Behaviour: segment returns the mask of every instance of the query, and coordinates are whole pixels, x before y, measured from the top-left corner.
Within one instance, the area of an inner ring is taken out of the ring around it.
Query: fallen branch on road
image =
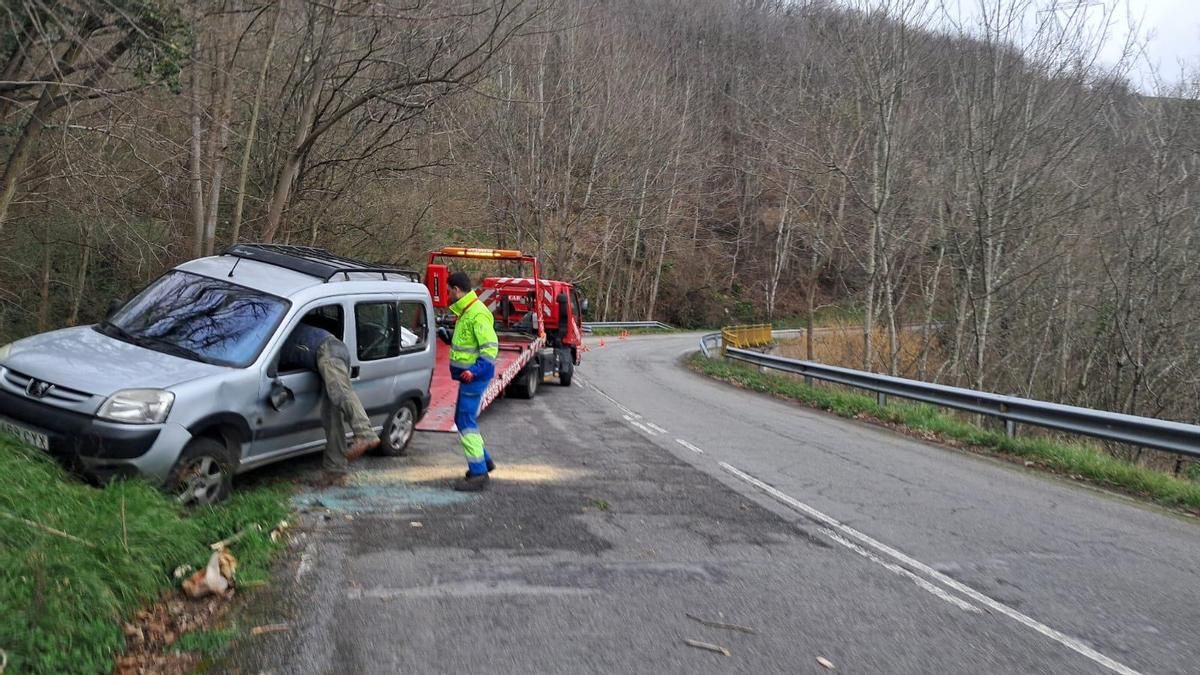
[[[724,629],[737,631],[749,634],[757,634],[754,629],[734,624],[725,623],[706,620],[691,614],[685,614],[686,617],[703,625],[714,628]]]
[[[690,639],[685,639],[684,641],[688,646],[721,654],[727,657],[731,655],[730,651],[723,647],[713,644]]]

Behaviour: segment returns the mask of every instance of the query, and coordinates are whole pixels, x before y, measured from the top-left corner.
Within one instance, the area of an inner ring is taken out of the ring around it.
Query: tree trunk
[[[50,116],[65,104],[65,99],[57,97],[58,84],[48,84],[44,86],[38,101],[15,146],[10,154],[3,173],[0,177],[0,234],[2,234],[9,209],[14,199],[18,183],[28,164],[34,148]],[[80,34],[70,45],[58,63],[60,69],[70,68],[79,57],[85,45],[86,35]],[[123,47],[113,55],[114,61],[123,51]],[[123,40],[117,47],[127,42]]]
[[[806,310],[806,328],[805,332],[806,360],[814,361],[814,336],[815,326],[816,296],[819,279],[818,265],[820,256],[817,241],[818,237],[816,233],[817,223],[813,221],[813,236],[809,244],[809,265],[807,281],[805,288],[807,305]]]
[[[632,302],[635,277],[636,261],[640,244],[641,229],[644,213],[648,183],[649,167],[644,172],[637,213],[634,223],[634,236],[633,245],[630,251],[630,261],[626,283],[626,287],[621,310],[622,320],[629,320],[631,316]]]
[[[868,248],[868,259],[865,270],[868,278],[866,293],[863,327],[863,369],[869,371],[874,371],[874,350],[873,335],[876,319],[876,299],[878,279],[877,268],[877,242],[879,234],[879,217],[874,217],[870,229]]]
[[[654,320],[663,267],[671,228],[671,220],[678,191],[680,166],[683,143],[687,126],[690,100],[690,82],[685,86],[684,99],[684,104],[679,132],[677,137],[673,161],[674,166],[672,175],[670,192],[663,221],[662,237],[658,259],[655,270],[646,316],[647,321]]]
[[[51,268],[51,246],[47,235],[47,239],[43,241],[43,269],[38,312],[37,317],[37,327],[39,332],[44,332],[50,329],[50,302]]]
[[[209,155],[212,166],[212,177],[210,185],[209,200],[205,226],[204,255],[214,255],[217,224],[220,207],[222,182],[226,166],[232,113],[234,78],[231,71],[234,66],[232,60],[227,59],[227,49],[224,39],[220,39],[217,52],[215,72],[219,71],[219,101],[214,128],[211,132],[212,150]],[[228,37],[232,31],[232,14],[226,17],[226,29],[223,37]]]
[[[792,232],[790,206],[792,193],[795,179],[794,175],[789,175],[787,187],[784,194],[784,202],[776,228],[771,271],[767,289],[767,320],[773,319],[777,300],[777,295],[781,277],[787,266]]]
[[[205,209],[202,168],[202,108],[200,98],[200,67],[194,56],[191,63],[191,74],[190,78],[191,88],[190,114],[191,119],[190,168],[190,189],[192,208],[193,239],[192,246],[192,258],[198,258],[204,254],[205,226]]]
[[[261,110],[261,105],[268,72],[277,40],[281,18],[283,11],[282,0],[277,5],[270,32],[270,36],[259,72],[255,95],[240,164],[236,201],[232,220],[231,243],[236,244],[240,239],[250,161]]]
[[[73,326],[77,325],[81,306],[87,280],[88,269],[90,261],[91,245],[92,234],[94,226],[92,219],[86,219],[83,235],[83,249],[77,274],[71,311],[68,321],[68,325]]]
[[[261,240],[267,243],[273,242],[278,233],[284,212],[288,205],[295,182],[298,177],[309,148],[314,141],[314,125],[316,120],[317,110],[324,84],[324,69],[320,60],[321,55],[318,51],[312,70],[313,79],[309,93],[302,106],[292,146],[284,160],[277,175]],[[334,12],[330,19],[330,25],[336,20],[337,3],[335,3]]]

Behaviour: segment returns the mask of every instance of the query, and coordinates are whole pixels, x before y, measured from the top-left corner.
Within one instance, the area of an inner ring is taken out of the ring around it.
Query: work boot
[[[380,439],[376,438],[374,439],[356,439],[346,453],[346,458],[351,461],[355,461],[361,458],[368,451],[378,447],[381,443]]]
[[[486,459],[486,469],[488,474],[495,470],[496,466],[494,462],[490,459]],[[465,478],[470,478],[472,474],[469,469],[465,473]]]
[[[458,480],[453,486],[453,490],[461,492],[479,492],[485,489],[488,484],[490,479],[487,473],[474,475],[468,474],[465,478]]]

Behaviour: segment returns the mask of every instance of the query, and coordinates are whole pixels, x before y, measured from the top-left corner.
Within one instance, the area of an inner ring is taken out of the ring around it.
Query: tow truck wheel
[[[389,416],[384,425],[379,448],[379,453],[386,456],[402,456],[406,454],[408,445],[412,438],[414,433],[417,415],[415,405],[410,401],[406,401],[395,411]]]
[[[168,484],[171,492],[181,504],[187,507],[199,507],[215,504],[225,499],[231,493],[233,476],[236,469],[236,462],[230,449],[223,443],[212,438],[198,437],[187,444],[172,470]]]
[[[541,368],[535,363],[526,369],[525,372],[514,384],[510,386],[510,393],[514,398],[523,399],[533,399],[536,395],[541,379]]]
[[[567,387],[571,386],[573,376],[574,362],[573,362],[571,350],[567,349],[563,349],[558,353],[559,365],[559,381],[560,385]]]

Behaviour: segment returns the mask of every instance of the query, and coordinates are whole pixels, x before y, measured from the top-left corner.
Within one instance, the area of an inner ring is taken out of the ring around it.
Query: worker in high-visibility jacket
[[[479,429],[477,418],[484,393],[495,373],[495,362],[500,351],[492,313],[473,291],[470,277],[465,272],[457,272],[448,277],[449,297],[453,302],[449,309],[458,317],[450,341],[449,365],[452,378],[460,382],[455,414],[455,422],[468,467],[465,477],[453,485],[456,490],[472,492],[484,489],[495,466],[487,449]],[[441,336],[444,342],[446,338],[444,331]]]

